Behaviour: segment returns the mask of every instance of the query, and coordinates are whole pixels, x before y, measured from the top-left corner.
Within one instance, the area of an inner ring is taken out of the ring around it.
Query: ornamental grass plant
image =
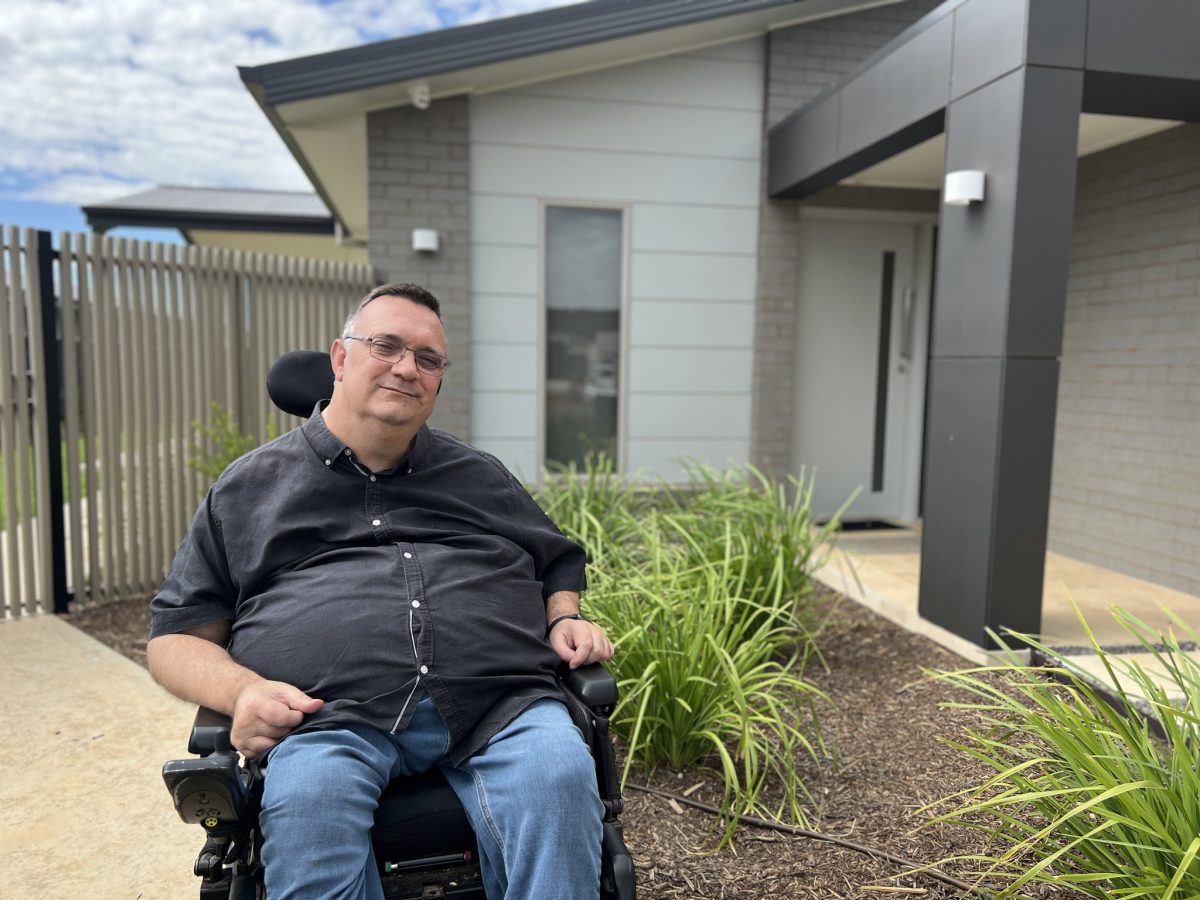
[[[1112,705],[1072,657],[1024,635],[1015,636],[1050,661],[1050,669],[1017,664],[941,674],[946,681],[975,695],[976,702],[956,705],[982,712],[988,727],[971,732],[965,741],[952,745],[995,769],[996,775],[978,787],[943,801],[935,822],[953,821],[992,833],[996,852],[968,858],[982,884],[999,885],[995,898],[1042,896],[1046,886],[1066,890],[1068,895],[1097,898],[1155,898],[1159,900],[1198,900],[1200,891],[1200,662],[1194,654],[1198,633],[1176,617],[1167,633],[1158,632],[1128,613],[1118,610],[1113,615],[1146,654],[1159,679],[1133,659],[1118,657],[1102,649],[1080,615],[1093,648],[1115,688]]]
[[[816,528],[810,518],[811,482],[796,480],[788,489],[753,469],[720,470],[690,465],[694,489],[635,487],[618,476],[609,459],[592,456],[585,467],[548,473],[534,495],[563,531],[584,546],[589,556],[588,613],[605,627],[618,649],[610,665],[622,694],[611,725],[627,744],[626,778],[633,763],[650,772],[658,767],[711,769],[723,786],[722,808],[727,814],[750,813],[808,824],[815,805],[797,770],[798,755],[822,760],[828,751],[821,736],[819,708],[826,698],[803,678],[806,665],[818,658],[815,617],[808,613],[811,571],[831,548],[837,522]],[[726,815],[724,841],[731,837],[737,821]]]

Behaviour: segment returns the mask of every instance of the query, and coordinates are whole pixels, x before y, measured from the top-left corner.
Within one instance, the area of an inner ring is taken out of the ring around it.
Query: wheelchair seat
[[[255,761],[241,762],[230,744],[230,718],[206,709],[198,710],[187,749],[197,757],[168,761],[162,774],[182,819],[203,826],[207,838],[193,870],[201,879],[201,900],[260,900],[264,895],[257,816],[264,775]],[[425,774],[395,779],[381,795],[371,836],[385,897],[391,900],[417,900],[437,897],[484,898],[475,837],[459,799],[436,767]],[[635,900],[633,861],[624,843],[620,818],[622,803],[607,721],[618,697],[614,679],[601,665],[595,664],[574,670],[563,667],[558,675],[564,702],[595,758],[598,789],[605,809],[601,853],[601,896],[607,900]],[[272,399],[285,412],[307,417],[334,382],[328,354],[302,351],[285,354],[274,364],[266,382]]]

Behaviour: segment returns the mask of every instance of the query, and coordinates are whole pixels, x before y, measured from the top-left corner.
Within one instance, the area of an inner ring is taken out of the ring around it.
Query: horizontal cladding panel
[[[676,395],[632,394],[629,399],[628,426],[630,440],[663,439],[737,439],[749,441],[751,428],[751,394],[698,395],[684,396]]]
[[[761,142],[761,113],[754,111],[691,108],[610,101],[533,97],[504,93],[479,98],[471,107],[471,136],[472,142],[672,154],[696,154],[734,159],[757,159]]]
[[[472,396],[471,423],[471,435],[475,438],[518,438],[527,440],[536,436],[538,416],[538,397],[533,391],[505,392],[475,390]]]
[[[473,292],[470,300],[472,337],[479,343],[527,343],[536,339],[538,332],[538,301],[535,293],[525,296],[497,295]]]
[[[749,349],[704,349],[634,346],[629,355],[629,392],[677,392],[683,394],[742,394],[750,391],[752,386],[753,351]]]
[[[695,348],[700,347],[753,348],[754,303],[656,301],[635,299],[631,306],[630,336],[635,345],[664,345]]]
[[[474,342],[472,346],[471,388],[473,392],[487,390],[512,391],[537,391],[538,365],[538,346],[532,342],[525,344],[493,344]]]
[[[756,207],[733,208],[639,203],[634,206],[632,213],[632,249],[649,251],[706,252],[755,254],[757,249],[758,211]]]
[[[756,256],[679,254],[675,253],[635,253],[632,260],[631,292],[637,298],[753,301],[758,277]]]
[[[470,180],[474,190],[494,194],[557,197],[604,202],[619,198],[628,202],[691,203],[742,206],[756,206],[759,177],[758,160],[733,160],[644,154],[478,144],[472,147]]]
[[[539,211],[536,199],[529,197],[490,196],[472,193],[470,200],[470,239],[473,244],[484,243],[536,247],[539,239],[538,234]]]
[[[538,84],[512,92],[581,99],[626,100],[646,103],[671,104],[756,110],[761,110],[764,54],[761,39],[724,47],[713,47],[693,55],[686,54],[626,65]],[[703,91],[696,90],[698,85],[704,85]]]
[[[689,481],[685,467],[686,461],[694,461],[724,469],[729,466],[745,464],[749,460],[750,442],[746,439],[734,439],[710,440],[629,440],[625,471],[632,473],[639,472],[644,480],[649,481],[661,478],[673,483],[682,483]]]
[[[471,268],[471,289],[473,293],[487,293],[529,295],[536,295],[538,291],[538,252],[536,247],[515,247],[488,245],[476,245],[472,247]]]
[[[518,439],[491,437],[473,437],[471,444],[481,450],[495,456],[524,483],[529,484],[535,483],[541,471],[537,461],[536,441],[532,439]]]

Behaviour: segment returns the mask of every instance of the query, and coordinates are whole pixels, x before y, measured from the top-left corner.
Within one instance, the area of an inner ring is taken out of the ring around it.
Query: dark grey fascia
[[[1200,121],[1200,3],[1193,0],[1160,0],[1150,7],[1124,0],[1057,0],[1053,3],[998,4],[990,0],[950,0],[913,25],[839,82],[772,129],[768,140],[768,194],[774,197],[805,197],[941,132],[947,103],[1010,71],[1026,65],[1083,70],[1084,84],[1081,112]]]
[[[662,30],[710,20],[805,2],[799,0],[593,0],[586,2],[486,22],[395,39],[262,65],[238,67],[242,79],[265,107],[388,84]]]
[[[176,228],[182,231],[199,230],[316,235],[333,235],[335,231],[332,217],[322,217],[212,213],[187,211],[142,209],[118,207],[90,206],[82,208],[88,224],[93,230],[102,231],[118,227]]]

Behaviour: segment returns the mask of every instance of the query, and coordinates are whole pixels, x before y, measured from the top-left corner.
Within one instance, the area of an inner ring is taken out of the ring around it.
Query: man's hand
[[[249,759],[265,753],[302,723],[304,715],[316,712],[324,701],[310,697],[292,685],[277,681],[257,680],[247,684],[239,691],[234,709],[231,741],[234,747]]]
[[[567,619],[558,623],[549,634],[549,642],[560,657],[572,669],[576,669],[583,665],[610,659],[614,653],[614,647],[604,631],[593,623],[581,620]]]

